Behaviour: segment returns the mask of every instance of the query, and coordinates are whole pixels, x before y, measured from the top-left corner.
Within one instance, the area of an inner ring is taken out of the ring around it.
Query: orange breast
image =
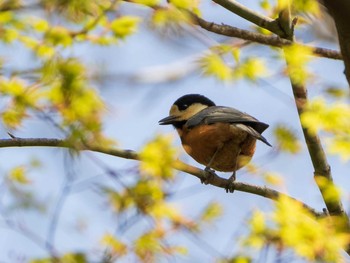
[[[182,142],[182,144],[186,152],[198,162],[206,166],[208,165],[215,152],[219,149],[210,167],[214,169],[214,170],[228,172],[237,170],[249,162],[255,151],[256,140],[246,132],[229,124],[221,123],[217,123],[212,125],[203,125],[195,127],[191,129],[185,129],[179,132]]]

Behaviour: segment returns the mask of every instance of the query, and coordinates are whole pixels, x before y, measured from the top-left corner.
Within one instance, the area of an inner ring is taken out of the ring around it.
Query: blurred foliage
[[[300,255],[308,261],[313,262],[343,262],[342,253],[342,249],[349,245],[350,239],[349,234],[338,230],[335,226],[335,222],[338,218],[325,217],[316,219],[304,208],[298,203],[288,198],[282,197],[276,203],[276,209],[271,213],[266,214],[258,210],[254,212],[249,222],[250,233],[244,240],[243,245],[257,249],[261,249],[267,245],[271,245],[275,246],[277,250],[292,249],[296,255]]]
[[[11,170],[7,172],[7,176],[5,178],[2,182],[2,185],[6,187],[2,191],[4,195],[6,194],[9,198],[6,208],[3,206],[3,212],[9,212],[19,210],[35,211],[41,213],[45,211],[47,204],[45,200],[41,200],[32,190],[32,189],[34,183],[31,177],[31,172],[40,168],[37,160],[34,160],[28,164],[15,166]]]
[[[286,72],[290,78],[292,83],[299,85],[305,85],[310,76],[306,66],[311,61],[312,57],[312,50],[308,47],[296,44],[292,44],[294,45],[287,46],[283,48],[284,52],[285,59],[287,63]]]
[[[27,120],[44,115],[61,133],[73,148],[82,149],[86,144],[106,148],[112,147],[115,142],[104,134],[104,117],[108,108],[90,78],[89,68],[78,58],[74,56],[74,49],[82,44],[106,46],[123,44],[141,29],[140,25],[148,23],[153,30],[171,33],[194,27],[189,11],[201,16],[201,1],[183,0],[132,0],[128,1],[92,0],[45,0],[35,1],[5,0],[0,2],[0,40],[4,46],[27,50],[33,57],[33,64],[28,68],[12,68],[11,54],[5,54],[0,59],[0,93],[2,100],[0,114],[3,124],[10,130],[15,130],[25,125]],[[128,222],[127,227],[139,226],[130,239],[124,238],[123,231],[108,232],[100,238],[100,247],[105,253],[106,263],[130,256],[139,262],[157,262],[175,255],[185,255],[189,249],[185,245],[176,243],[172,237],[186,233],[197,236],[203,233],[209,225],[214,224],[225,212],[219,202],[210,202],[203,207],[199,214],[192,218],[172,201],[172,187],[177,178],[172,165],[178,157],[178,150],[172,146],[172,137],[158,135],[140,150],[140,162],[131,179],[125,181],[118,176],[114,176],[118,186],[106,186],[101,182],[99,189],[117,219],[133,216],[140,219],[135,224]],[[255,260],[251,249],[262,249],[272,245],[279,252],[292,250],[297,255],[311,262],[340,262],[342,248],[349,245],[349,235],[336,228],[338,217],[315,218],[300,204],[282,197],[271,212],[254,211],[247,225],[249,232],[243,243],[243,248],[247,249],[248,253],[215,260],[219,262],[246,263]],[[214,77],[221,81],[235,81],[243,79],[254,82],[267,75],[274,65],[267,65],[263,58],[244,53],[243,48],[225,43],[209,47],[197,64],[205,76]],[[326,136],[327,150],[346,160],[350,160],[350,109],[348,104],[339,101],[329,104],[324,99],[316,98],[309,102],[302,117],[303,127]],[[2,215],[10,215],[13,210],[44,212],[49,200],[41,200],[32,190],[33,181],[31,171],[38,168],[38,162],[34,161],[28,165],[19,165],[6,172],[1,185],[9,199],[1,210]],[[288,63],[283,73],[296,85],[305,85],[311,76],[307,67],[312,58],[312,50],[301,45],[294,44],[283,49],[284,53],[277,58]],[[305,13],[316,16],[320,13],[318,2],[313,0],[260,0],[260,6],[270,17],[275,18],[291,4],[293,16]],[[302,150],[301,143],[293,130],[285,125],[277,125],[274,130],[277,148],[290,154],[297,154]],[[29,261],[34,263],[55,262],[72,263],[91,262],[89,252],[65,252]],[[281,175],[250,164],[246,167],[250,173],[258,175],[269,185],[284,186]],[[340,190],[322,177],[316,180],[329,200],[338,200],[342,195]],[[122,4],[146,7],[149,12],[147,18],[136,15],[124,14]],[[325,92],[340,100],[346,96],[342,90],[332,86]],[[43,246],[49,251],[49,241]],[[259,28],[259,32],[267,32]]]
[[[140,167],[140,171],[147,174],[152,176],[157,177],[164,179],[170,179],[174,178],[174,169],[172,168],[172,164],[176,159],[178,154],[176,149],[171,146],[172,137],[168,136],[158,136],[153,140],[146,144],[140,153],[140,161],[141,159]],[[161,160],[158,156],[162,156]]]
[[[301,151],[301,144],[294,132],[289,128],[285,125],[277,125],[274,129],[274,134],[277,141],[277,146],[279,149],[292,154],[295,154]]]
[[[315,98],[308,103],[306,110],[301,117],[301,120],[304,126],[308,128],[311,132],[316,133],[321,131],[325,132],[327,136],[326,141],[328,150],[332,153],[340,156],[345,161],[350,160],[350,107],[348,104],[340,102],[329,104],[322,98]]]
[[[31,263],[50,263],[54,262],[67,263],[84,263],[88,262],[85,255],[82,253],[69,253],[65,254],[61,257],[50,258],[36,259],[29,261]]]
[[[259,3],[261,8],[266,12],[267,12],[270,17],[277,18],[280,12],[285,9],[291,8],[291,11],[293,16],[307,13],[308,15],[319,16],[320,12],[320,8],[319,3],[318,1],[308,0],[260,0]]]
[[[103,237],[103,243],[110,249],[112,254],[119,254],[126,253],[126,248],[132,254],[136,255],[141,262],[154,262],[157,258],[161,258],[168,255],[186,254],[187,249],[181,245],[170,245],[167,241],[172,235],[186,231],[190,231],[196,233],[200,233],[202,229],[210,224],[214,223],[216,219],[222,215],[222,209],[220,205],[214,202],[210,203],[201,211],[196,220],[188,218],[181,209],[167,200],[171,197],[167,186],[170,179],[174,180],[173,170],[171,167],[177,152],[171,145],[172,137],[159,135],[144,146],[140,153],[141,161],[139,165],[139,178],[135,181],[121,190],[117,190],[109,187],[101,187],[102,191],[106,194],[110,205],[115,212],[119,217],[126,216],[134,212],[146,219],[150,219],[151,225],[138,235],[133,236],[132,241],[124,245],[116,237],[109,234]],[[161,163],[159,157],[162,156]]]
[[[216,46],[212,48],[212,52],[210,52],[202,57],[199,61],[200,66],[203,71],[204,75],[209,76],[213,76],[222,81],[236,80],[243,79],[255,82],[259,78],[266,76],[267,72],[267,68],[263,60],[259,58],[254,57],[250,57],[241,59],[239,50],[224,44],[225,45]]]
[[[120,259],[120,258],[128,253],[128,249],[126,245],[111,234],[109,233],[108,233],[104,235],[101,240],[101,244],[108,248],[109,250],[109,254],[113,257]]]

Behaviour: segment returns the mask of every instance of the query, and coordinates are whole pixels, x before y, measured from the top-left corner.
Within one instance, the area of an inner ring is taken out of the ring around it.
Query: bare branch
[[[270,36],[241,29],[231,26],[223,24],[220,25],[212,22],[209,22],[203,19],[192,13],[191,14],[194,23],[207,30],[218,34],[242,39],[262,44],[282,48],[280,47],[287,46],[293,44],[293,42],[289,40],[284,39],[277,36]],[[343,56],[337,51],[324,48],[307,46],[308,45],[302,45],[310,48],[313,52],[313,54],[318,56],[332,59],[341,60]]]
[[[327,187],[329,187],[333,184],[333,180],[330,167],[327,160],[325,153],[318,136],[312,133],[306,128],[301,124],[304,136],[308,149],[309,154],[314,168],[314,175],[317,183],[319,187],[324,200],[330,215],[346,215],[342,205],[341,200],[327,197],[325,191],[325,187],[318,183],[317,177],[323,177],[327,179]],[[305,86],[293,82],[291,78],[291,83],[294,97],[299,116],[299,120],[305,109],[308,98],[307,97],[307,90]],[[288,60],[287,63],[288,68]]]
[[[286,33],[283,29],[279,23],[279,19],[275,19],[275,20],[268,17],[262,15],[250,9],[234,0],[212,0],[216,3],[239,16],[257,25],[258,26],[268,30],[277,35],[283,37],[287,37]]]
[[[16,138],[14,139],[0,139],[0,148],[9,147],[35,147],[39,146],[48,147],[56,147],[73,148],[65,140],[42,138]],[[235,190],[258,195],[269,199],[276,200],[282,196],[289,198],[299,203],[315,216],[318,217],[325,215],[323,213],[317,211],[311,207],[285,194],[269,188],[238,182],[234,182]],[[102,147],[85,145],[85,146],[78,150],[87,150],[106,154],[122,158],[136,160],[140,160],[138,153],[134,151],[114,148],[113,149]],[[206,179],[207,175],[206,171],[200,169],[177,160],[173,163],[173,168],[186,173],[193,175],[201,180]],[[217,175],[213,174],[209,181],[211,185],[225,189],[227,185],[228,180]]]
[[[344,59],[345,69],[345,74],[350,88],[350,20],[349,16],[350,12],[350,1],[342,0],[322,0],[323,3],[327,8],[330,14],[333,18],[337,29],[340,47]]]

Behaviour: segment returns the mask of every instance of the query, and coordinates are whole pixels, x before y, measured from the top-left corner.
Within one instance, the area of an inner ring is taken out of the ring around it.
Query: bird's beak
[[[162,119],[159,121],[159,125],[165,125],[174,124],[177,120],[178,117],[176,116],[170,116],[166,117]]]

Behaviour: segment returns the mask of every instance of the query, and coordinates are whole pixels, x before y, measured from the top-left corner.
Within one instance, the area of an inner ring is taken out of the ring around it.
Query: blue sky
[[[143,23],[138,33],[118,45],[107,47],[93,47],[89,45],[78,45],[66,52],[82,59],[91,71],[101,72],[110,77],[102,82],[94,82],[95,87],[99,89],[108,106],[105,123],[105,133],[117,141],[120,148],[138,150],[158,133],[174,134],[174,145],[181,147],[175,132],[171,127],[158,126],[158,120],[166,116],[172,103],[180,96],[191,93],[200,93],[215,101],[217,105],[231,106],[246,112],[271,126],[264,134],[271,144],[275,143],[272,131],[274,125],[281,123],[287,124],[294,129],[300,140],[304,142],[289,82],[281,73],[283,65],[274,58],[277,53],[259,45],[251,45],[242,49],[242,56],[253,56],[265,58],[269,67],[269,75],[255,83],[244,81],[224,83],[210,77],[204,77],[199,70],[193,70],[192,58],[206,50],[208,46],[203,40],[210,42],[223,42],[226,38],[199,30],[193,29],[183,34],[164,36],[148,29],[147,23]],[[48,201],[49,206],[45,214],[24,211],[12,213],[11,217],[44,238],[47,236],[51,217],[64,185],[64,178],[71,173],[75,176],[78,183],[83,181],[82,187],[78,187],[65,200],[57,228],[55,244],[59,252],[74,249],[88,249],[93,251],[100,247],[98,240],[107,231],[113,232],[119,219],[107,209],[106,201],[96,190],[96,184],[114,184],[107,176],[101,174],[101,168],[94,160],[99,160],[109,167],[118,171],[135,166],[136,162],[89,152],[72,159],[67,151],[62,149],[26,148],[1,149],[0,156],[0,166],[3,175],[17,164],[28,164],[32,158],[40,159],[42,168],[34,169],[29,174],[32,183],[31,187],[43,201]],[[187,174],[179,174],[180,181],[175,188],[179,195],[172,200],[186,215],[195,216],[210,201],[214,200],[222,204],[225,210],[224,216],[215,224],[203,232],[201,248],[185,236],[178,236],[176,241],[184,242],[189,249],[189,256],[175,259],[175,262],[213,262],[217,255],[230,255],[240,250],[235,238],[243,233],[247,218],[254,209],[269,211],[272,206],[272,201],[245,193],[226,194],[224,190],[210,186],[201,185],[197,179]],[[313,179],[313,169],[304,143],[302,153],[295,156],[279,152],[259,142],[253,162],[267,170],[280,173],[283,177],[285,184],[277,189],[301,200],[320,211],[325,206]],[[317,97],[328,84],[346,88],[342,62],[318,58],[309,65],[314,77],[308,86],[310,97]],[[0,262],[10,262],[17,257],[47,256],[46,251],[14,231],[1,227],[0,232]],[[349,188],[350,184],[348,179],[349,163],[341,162],[337,156],[328,156],[335,182],[344,190],[344,203],[347,211],[349,207]],[[28,121],[14,134],[19,137],[61,137],[60,133],[37,118]],[[248,23],[217,6],[205,3],[203,15],[206,19],[230,24],[243,28],[251,28]],[[189,73],[185,78],[169,82],[139,82],[130,80],[130,76],[145,71],[158,77],[163,73],[187,69]],[[14,47],[3,47],[0,54],[10,54],[13,66],[27,67],[31,62],[31,56],[20,50],[13,55]],[[248,174],[243,168],[237,175],[239,181],[261,185],[265,184],[264,179]],[[317,41],[311,37],[309,31],[300,35],[313,45],[326,46],[337,49],[336,45]],[[147,15],[147,11],[125,5],[123,8],[126,13]],[[11,198],[5,195],[0,199],[3,208],[11,202]],[[182,151],[181,159],[199,167],[196,163]],[[8,138],[7,131],[4,126],[0,131],[1,138]],[[203,249],[205,243],[214,250]],[[131,230],[126,235],[133,235]],[[132,260],[126,257],[125,262]],[[192,194],[187,194],[189,189]]]

